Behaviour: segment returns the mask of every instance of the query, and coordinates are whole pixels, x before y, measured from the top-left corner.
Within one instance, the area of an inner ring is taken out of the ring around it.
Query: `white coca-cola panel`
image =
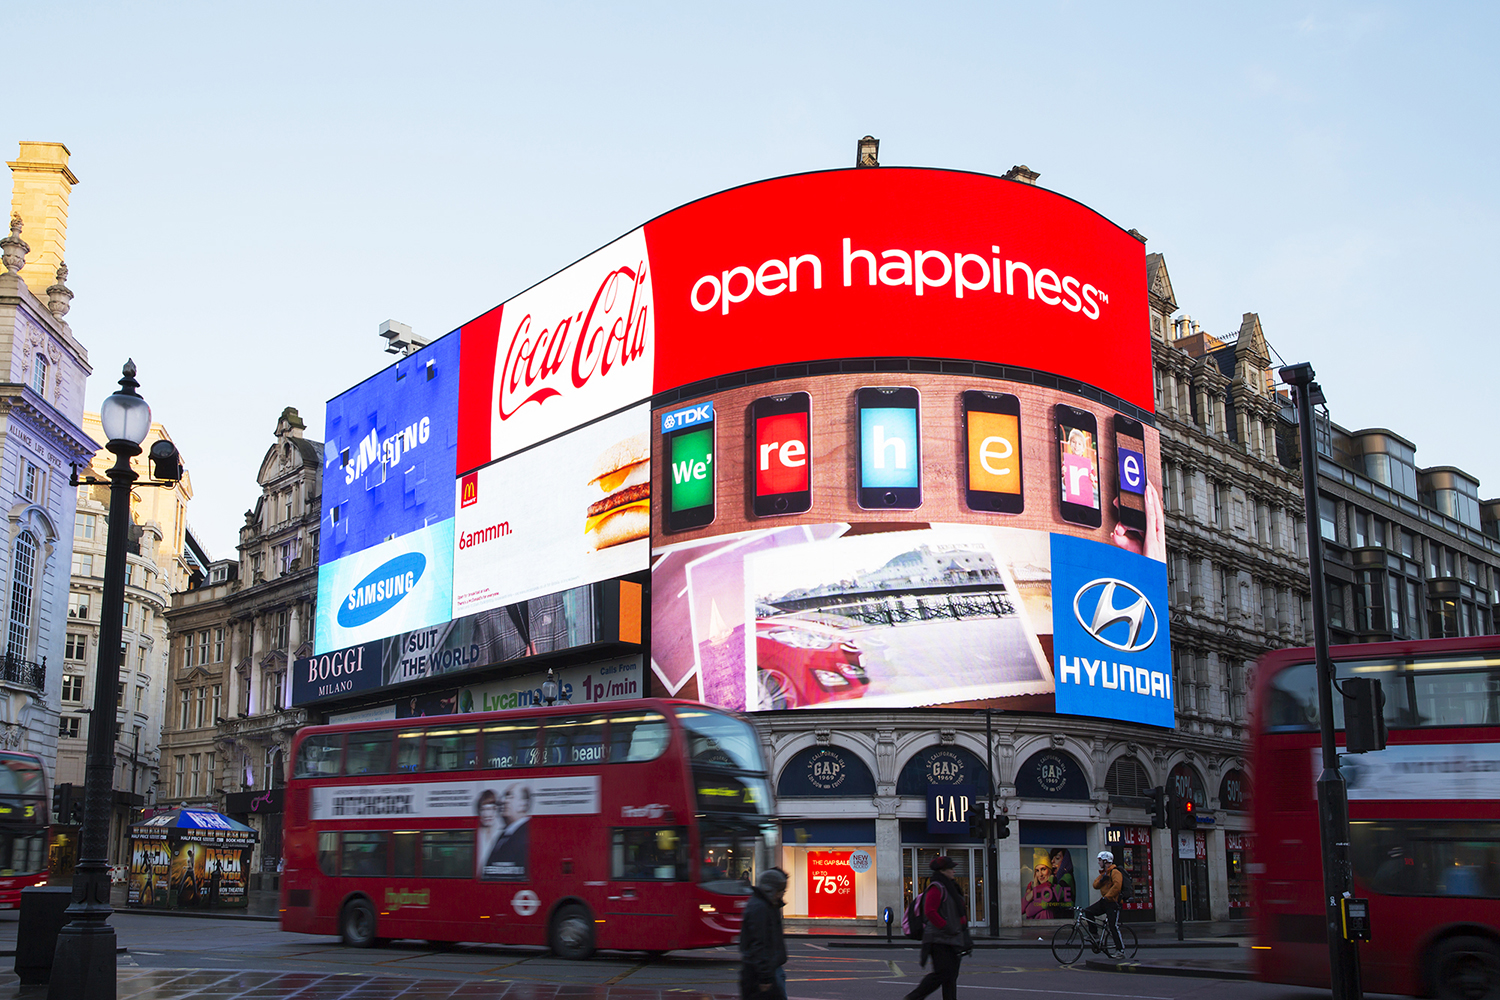
[[[651,396],[654,360],[654,308],[644,229],[637,229],[577,262],[465,326],[461,348],[463,376],[460,392],[460,472],[503,457]]]

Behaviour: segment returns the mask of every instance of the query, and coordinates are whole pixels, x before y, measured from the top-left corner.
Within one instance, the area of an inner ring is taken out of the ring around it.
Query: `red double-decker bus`
[[[48,828],[49,804],[45,771],[41,759],[33,753],[0,750],[0,909],[19,909],[21,890],[30,886],[46,884],[48,877]]]
[[[1500,998],[1500,635],[1475,638],[1338,646],[1330,649],[1338,678],[1373,677],[1381,680],[1389,738],[1385,751],[1340,757],[1349,797],[1352,862],[1356,896],[1368,897],[1373,940],[1359,949],[1365,991],[1468,998]],[[1315,780],[1321,769],[1317,677],[1310,648],[1273,652],[1261,660],[1256,690],[1254,758],[1258,785],[1253,803],[1256,836],[1251,867],[1257,938],[1254,951],[1259,977],[1269,981],[1327,988],[1329,977]],[[1335,725],[1342,745],[1343,699],[1334,695]]]
[[[640,699],[589,711],[574,706],[306,728],[297,735],[285,801],[285,869],[280,892],[283,930],[341,936],[347,946],[368,946],[392,937],[547,946],[566,958],[585,958],[598,948],[655,952],[722,945],[734,940],[751,883],[772,860],[776,834],[771,793],[754,728],[743,718],[694,703]]]

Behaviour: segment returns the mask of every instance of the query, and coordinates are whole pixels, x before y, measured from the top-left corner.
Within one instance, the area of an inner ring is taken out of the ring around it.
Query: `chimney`
[[[1036,182],[1040,175],[1039,173],[1031,170],[1025,165],[1015,165],[1003,175],[1004,179],[1016,181],[1035,186]]]
[[[857,147],[856,167],[879,167],[878,157],[879,140],[872,136],[868,135],[858,140]]]
[[[72,187],[79,181],[68,168],[69,150],[61,143],[37,142],[21,142],[19,159],[7,162],[13,175],[12,213],[22,217],[28,242],[31,249],[21,276],[35,295],[45,302],[48,298],[47,288],[55,282],[57,270],[64,260],[69,199]]]

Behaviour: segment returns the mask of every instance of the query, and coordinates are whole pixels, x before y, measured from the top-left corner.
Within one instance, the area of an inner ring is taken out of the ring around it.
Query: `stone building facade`
[[[6,612],[5,656],[0,668],[0,746],[39,753],[50,776],[55,771],[61,674],[66,650],[68,583],[73,547],[72,523],[76,492],[68,485],[72,465],[86,465],[98,448],[83,427],[85,381],[91,370],[87,352],[64,320],[73,297],[62,258],[65,243],[68,197],[76,179],[67,168],[68,149],[56,143],[21,143],[19,159],[9,162],[14,181],[9,233],[0,238],[4,267],[0,279],[0,489],[6,504],[6,520],[0,535],[0,579]],[[22,231],[38,244],[33,250]]]
[[[276,871],[281,855],[280,790],[285,782],[287,750],[297,729],[309,721],[306,710],[289,708],[290,666],[295,658],[310,656],[313,646],[323,444],[304,437],[305,424],[294,408],[287,407],[277,420],[274,443],[261,460],[256,479],[261,492],[240,531],[237,562],[212,562],[199,586],[175,594],[169,611],[171,664],[162,758],[161,802],[206,806],[226,812],[256,828],[261,836],[253,864],[268,876]]]
[[[189,586],[196,564],[187,546],[187,505],[192,495],[191,479],[185,472],[182,480],[168,487],[137,486],[132,492],[126,571],[119,696],[117,700],[114,789],[110,844],[111,858],[125,858],[130,823],[139,819],[139,810],[154,804],[159,762],[158,744],[163,727],[167,668],[167,611],[172,594]],[[62,800],[81,804],[98,648],[98,636],[108,534],[109,486],[80,484],[72,527],[73,547],[65,649],[62,666],[58,755],[54,784],[63,791]],[[171,438],[161,424],[153,423],[132,465],[141,482],[152,478],[148,454],[153,442]],[[92,478],[103,480],[116,457],[103,448],[92,458]],[[97,440],[105,439],[97,413],[84,414],[84,429]]]

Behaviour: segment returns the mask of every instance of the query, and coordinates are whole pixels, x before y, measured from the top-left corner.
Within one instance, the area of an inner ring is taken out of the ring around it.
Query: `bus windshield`
[[[677,706],[675,712],[684,729],[687,741],[689,759],[693,764],[725,767],[739,770],[764,773],[765,768],[754,729],[747,721],[720,712],[702,708]]]

